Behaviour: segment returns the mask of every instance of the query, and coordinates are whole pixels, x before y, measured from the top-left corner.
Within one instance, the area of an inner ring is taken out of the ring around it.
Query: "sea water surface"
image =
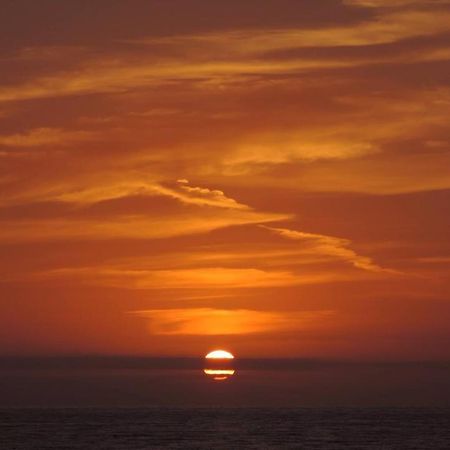
[[[0,447],[5,450],[90,449],[120,450],[147,449],[309,449],[371,449],[375,450],[384,449],[410,450],[415,449],[439,449],[446,450],[450,448],[450,410],[435,408],[270,408],[219,408],[153,408],[123,409],[119,408],[99,409],[82,408],[68,409],[9,409],[0,411]]]
[[[0,366],[0,450],[127,449],[351,449],[397,450],[420,449],[450,449],[450,365],[446,363],[368,364],[345,364],[301,361],[293,362],[240,362],[229,375],[212,376],[204,372],[203,362],[130,360],[114,359],[76,360],[71,359],[44,361],[4,360]]]

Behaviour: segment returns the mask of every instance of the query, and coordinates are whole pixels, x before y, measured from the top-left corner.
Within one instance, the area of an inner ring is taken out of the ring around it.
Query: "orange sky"
[[[3,4],[0,20],[0,284],[0,354],[46,354],[201,355],[215,347],[225,347],[238,356],[287,356],[370,359],[441,359],[450,358],[449,239],[450,159],[448,119],[450,115],[450,0],[226,0],[38,1],[18,1]]]

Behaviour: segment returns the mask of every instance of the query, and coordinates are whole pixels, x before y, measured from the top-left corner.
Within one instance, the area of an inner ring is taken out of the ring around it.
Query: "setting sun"
[[[204,357],[207,359],[234,359],[234,357],[230,352],[222,350],[216,350],[209,353]]]

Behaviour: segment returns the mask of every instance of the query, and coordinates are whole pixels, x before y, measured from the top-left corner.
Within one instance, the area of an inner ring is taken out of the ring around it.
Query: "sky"
[[[356,360],[445,360],[450,358],[449,238],[450,156],[448,119],[450,115],[450,0],[131,0],[3,1],[0,24],[0,355],[111,355],[198,356],[219,347],[243,357],[299,357]]]

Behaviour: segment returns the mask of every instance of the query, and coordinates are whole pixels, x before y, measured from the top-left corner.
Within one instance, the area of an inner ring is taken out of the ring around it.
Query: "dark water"
[[[303,408],[299,409],[265,408],[168,408],[108,409],[81,408],[77,409],[0,409],[0,446],[1,450],[92,449],[208,449],[376,449],[443,449],[450,450],[450,409],[442,408],[415,409],[411,408]]]

